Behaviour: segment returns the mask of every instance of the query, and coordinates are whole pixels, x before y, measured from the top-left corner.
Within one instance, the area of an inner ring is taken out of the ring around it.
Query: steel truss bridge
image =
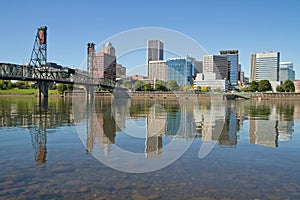
[[[15,80],[30,81],[34,81],[38,82],[40,81],[52,83],[76,84],[81,85],[90,85],[110,89],[114,88],[114,81],[107,79],[99,79],[91,78],[88,72],[70,68],[66,67],[63,67],[59,69],[54,68],[50,66],[45,65],[44,67],[36,67],[28,65],[22,65],[7,63],[0,63],[0,79],[5,80]]]
[[[93,88],[97,87],[102,88],[111,89],[115,88],[115,82],[114,78],[109,79],[105,78],[101,79],[97,78],[93,78],[93,70],[91,73],[90,71],[93,67],[94,62],[90,58],[94,54],[89,54],[89,53],[94,51],[94,45],[95,44],[89,43],[88,46],[88,54],[87,71],[65,67],[60,66],[55,63],[47,62],[47,27],[43,26],[38,28],[35,38],[35,40],[29,64],[27,65],[22,65],[7,63],[0,63],[0,79],[5,80],[12,80],[33,81],[38,83],[38,87],[40,95],[38,96],[48,97],[48,86],[51,84],[61,83],[68,84],[76,84],[85,86],[85,87],[91,96],[93,92]],[[91,44],[92,44],[93,50],[89,50]],[[110,77],[114,77],[111,74]]]

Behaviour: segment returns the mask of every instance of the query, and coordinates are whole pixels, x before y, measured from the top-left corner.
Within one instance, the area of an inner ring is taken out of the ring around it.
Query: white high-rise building
[[[149,61],[148,66],[148,78],[151,80],[160,80],[167,81],[167,62],[165,61]]]
[[[280,53],[278,52],[261,52],[263,53],[259,53],[253,54],[251,56],[251,64],[250,81],[257,81],[264,80],[275,81],[279,81],[279,73]]]
[[[202,87],[209,88],[212,90],[220,90],[225,91],[229,89],[229,84],[228,79],[229,81],[228,64],[227,55],[204,55],[203,58],[203,64],[202,73],[198,73],[195,78],[194,83],[194,88]]]
[[[150,67],[149,62],[152,61],[161,61],[163,60],[164,46],[162,41],[158,40],[148,40],[147,43],[147,71],[148,79],[151,75],[152,77],[149,67]]]

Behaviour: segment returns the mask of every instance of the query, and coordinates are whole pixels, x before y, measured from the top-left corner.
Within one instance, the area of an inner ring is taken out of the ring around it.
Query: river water
[[[0,199],[300,199],[300,102],[287,100],[269,101],[254,101],[250,100],[228,101],[209,99],[200,100],[160,101],[149,100],[139,101],[125,99],[115,100],[97,98],[88,104],[85,98],[80,97],[68,98],[49,98],[48,102],[39,103],[36,97],[0,97]]]

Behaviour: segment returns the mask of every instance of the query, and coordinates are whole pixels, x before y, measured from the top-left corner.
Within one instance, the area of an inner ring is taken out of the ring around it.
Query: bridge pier
[[[91,85],[87,85],[86,87],[85,85],[86,95],[88,102],[92,101],[93,100],[94,100],[95,89],[96,87]]]
[[[48,99],[48,94],[49,82],[41,81],[38,82],[39,97],[40,101],[42,99]]]

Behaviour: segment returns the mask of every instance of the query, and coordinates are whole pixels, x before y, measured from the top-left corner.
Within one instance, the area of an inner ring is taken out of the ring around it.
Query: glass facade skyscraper
[[[174,80],[176,80],[178,84],[178,85],[182,86],[187,85],[191,85],[193,84],[194,64],[194,59],[190,57],[186,57],[188,58],[171,58],[167,60],[167,67],[168,65],[167,72],[167,81]]]
[[[148,56],[147,54],[148,63],[150,61],[154,61],[163,60],[164,58],[163,59],[164,55],[163,57],[164,49],[163,51],[164,47],[163,42],[159,40],[148,40],[147,49]]]
[[[291,80],[293,83],[295,80],[295,71],[293,69],[293,63],[291,62],[280,62],[279,79],[282,83],[287,80]]]
[[[228,68],[228,78],[230,82],[231,85],[237,85],[239,77],[239,59],[238,50],[222,50],[221,52],[220,50],[220,55],[225,55],[227,56]]]
[[[203,73],[205,77],[205,80],[209,80],[207,79],[214,80],[220,80],[229,79],[228,74],[228,67],[227,56],[225,55],[204,55],[203,58]],[[213,77],[209,77],[209,74],[213,74]]]

